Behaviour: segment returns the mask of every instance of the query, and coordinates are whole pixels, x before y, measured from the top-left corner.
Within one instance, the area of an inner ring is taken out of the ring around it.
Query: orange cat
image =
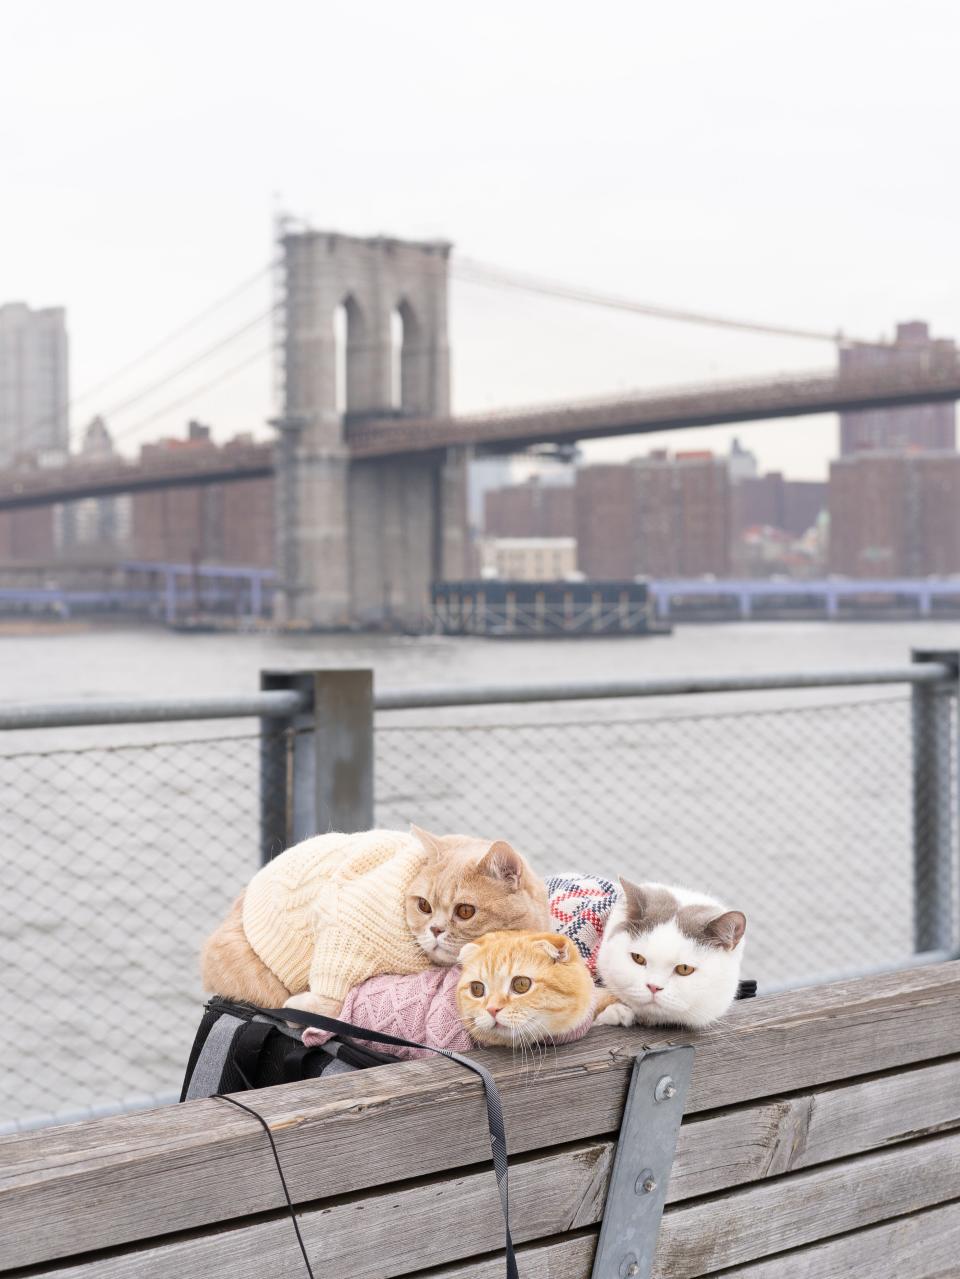
[[[434,964],[446,966],[456,963],[462,944],[493,928],[550,928],[546,887],[509,843],[455,835],[437,837],[413,827],[411,833],[377,830],[352,834],[330,833],[301,842],[264,866],[205,945],[201,963],[205,987],[224,996],[270,1007],[283,1005],[335,1016],[349,988],[380,973],[419,973]]]
[[[479,1045],[511,1047],[522,1052],[536,1044],[570,1042],[585,1035],[593,1023],[597,992],[586,966],[572,941],[556,933],[520,931],[493,932],[462,948],[462,967],[433,967],[416,974],[375,976],[349,991],[340,1016],[357,1027],[371,1028],[437,1049],[466,1053]],[[428,1047],[391,1047],[388,1052],[405,1060],[432,1056]],[[329,1040],[330,1033],[312,1028],[303,1031],[302,1041],[311,1048]]]
[[[488,934],[461,949],[460,958],[463,968],[456,993],[458,1011],[463,1025],[473,1040],[485,1046],[526,1045],[543,1041],[565,1042],[582,1037],[593,1023],[597,992],[589,972],[572,941],[559,934],[501,931]]]

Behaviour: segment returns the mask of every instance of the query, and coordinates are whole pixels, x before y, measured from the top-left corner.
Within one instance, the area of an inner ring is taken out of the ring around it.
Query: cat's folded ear
[[[623,890],[627,908],[628,917],[633,921],[638,922],[643,919],[649,908],[649,902],[647,894],[643,888],[621,876],[619,881]]]
[[[412,823],[410,829],[411,833],[421,844],[425,852],[435,858],[439,858],[443,855],[443,851],[439,838]]]
[[[542,951],[554,962],[562,963],[569,962],[571,955],[570,944],[566,938],[560,935],[549,937],[545,936],[534,942],[534,947]]]
[[[482,947],[475,942],[469,942],[462,946],[459,953],[458,963],[462,966],[466,962],[470,960],[480,953]]]
[[[709,922],[702,931],[701,938],[706,944],[714,945],[727,950],[733,950],[743,937],[746,925],[745,915],[741,911],[732,910],[724,913]]]
[[[493,843],[478,864],[478,870],[488,877],[502,881],[509,890],[517,890],[520,886],[524,865],[522,857],[507,842],[498,840]]]

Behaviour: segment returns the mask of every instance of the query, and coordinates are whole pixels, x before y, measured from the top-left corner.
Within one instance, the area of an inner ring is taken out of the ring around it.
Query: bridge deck
[[[960,361],[946,360],[932,368],[920,371],[893,368],[864,375],[829,373],[797,374],[765,379],[658,390],[627,397],[441,419],[388,418],[348,423],[346,434],[351,456],[361,460],[469,446],[490,450],[517,451],[538,443],[575,443],[580,440],[834,412],[852,411],[960,399]],[[269,476],[275,468],[272,443],[255,444],[195,454],[174,452],[139,463],[118,461],[103,465],[85,464],[56,469],[0,473],[0,511],[167,488],[233,482]]]

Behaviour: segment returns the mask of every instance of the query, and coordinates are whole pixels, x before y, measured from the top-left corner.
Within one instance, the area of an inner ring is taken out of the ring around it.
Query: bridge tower
[[[362,238],[311,230],[284,233],[281,240],[284,282],[283,316],[284,412],[278,421],[277,494],[277,557],[280,613],[284,618],[321,626],[392,621],[414,624],[423,618],[431,580],[464,576],[466,548],[465,462],[462,451],[351,461],[347,437],[351,422],[373,419],[446,416],[449,412],[449,356],[447,332],[448,243],[410,242],[383,237]]]

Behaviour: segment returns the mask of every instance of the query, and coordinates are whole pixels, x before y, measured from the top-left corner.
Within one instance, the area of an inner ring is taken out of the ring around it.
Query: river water
[[[511,641],[373,636],[184,635],[156,629],[96,630],[80,634],[0,637],[0,696],[4,701],[140,695],[156,696],[245,692],[255,689],[260,668],[371,666],[384,686],[629,677],[639,678],[711,673],[736,673],[891,664],[905,661],[911,648],[960,646],[960,626],[957,622],[823,623],[810,621],[678,626],[672,636],[602,640]]]
[[[909,692],[898,686],[566,704],[487,707],[378,716],[376,779],[378,824],[467,830],[512,840],[545,872],[572,869],[678,882],[710,891],[748,914],[747,968],[763,985],[888,962],[911,953],[912,837]],[[6,851],[0,871],[0,957],[4,970],[0,1015],[22,1027],[24,1005],[34,1010],[18,1049],[19,1067],[0,1082],[0,1119],[175,1091],[201,1004],[196,962],[199,942],[258,864],[258,725],[233,721],[0,734],[0,839]],[[3,703],[254,692],[262,669],[371,666],[379,687],[661,677],[890,666],[907,663],[911,648],[960,648],[960,624],[945,622],[850,623],[782,622],[678,627],[673,636],[642,639],[516,641],[389,637],[188,636],[148,628],[0,637],[0,697]],[[52,1043],[71,1045],[66,1056],[51,1055]]]

